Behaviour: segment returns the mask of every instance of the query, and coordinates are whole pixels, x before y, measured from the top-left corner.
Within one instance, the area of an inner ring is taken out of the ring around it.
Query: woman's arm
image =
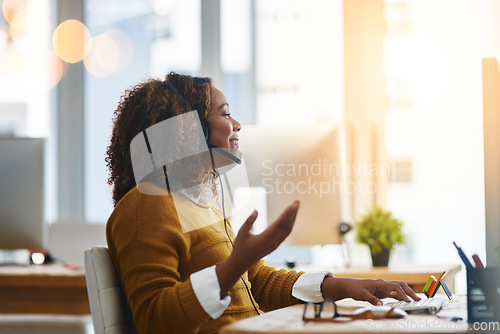
[[[296,304],[301,302],[291,293],[297,281],[305,272],[298,272],[294,270],[280,269],[279,270],[274,267],[265,265],[265,261],[261,260],[249,270],[248,275],[250,281],[252,285],[251,288],[252,294],[262,310],[266,312],[276,309]]]

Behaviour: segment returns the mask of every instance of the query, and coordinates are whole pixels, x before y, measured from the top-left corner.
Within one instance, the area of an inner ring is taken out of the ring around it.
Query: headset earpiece
[[[193,110],[193,109],[190,103],[185,99],[182,96],[178,90],[172,83],[167,80],[164,80],[163,83],[171,89],[179,98],[184,101],[189,109],[189,110]],[[200,117],[201,124],[205,139],[208,141],[209,133],[208,125],[205,120]]]

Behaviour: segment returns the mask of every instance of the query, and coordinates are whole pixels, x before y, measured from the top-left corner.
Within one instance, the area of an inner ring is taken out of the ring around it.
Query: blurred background
[[[233,116],[245,126],[288,127],[329,123],[343,130],[345,163],[353,170],[347,177],[358,189],[348,193],[343,204],[342,220],[352,224],[372,203],[383,206],[404,222],[407,244],[398,247],[391,261],[418,264],[457,264],[461,262],[452,246],[453,239],[471,253],[485,257],[485,218],[483,128],[482,58],[500,57],[500,2],[493,0],[369,0],[287,0],[3,0],[0,21],[0,134],[4,136],[46,137],[45,194],[45,220],[49,225],[63,224],[60,230],[50,228],[49,248],[74,260],[81,256],[81,249],[68,246],[82,241],[86,235],[102,242],[104,226],[113,208],[104,158],[110,135],[112,115],[124,91],[145,78],[161,78],[170,71],[211,77],[228,98]],[[367,249],[352,243],[353,264],[365,264]]]

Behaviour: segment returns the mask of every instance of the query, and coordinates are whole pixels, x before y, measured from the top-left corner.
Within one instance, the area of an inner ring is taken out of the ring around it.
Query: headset
[[[241,156],[234,155],[228,152],[223,149],[209,143],[210,134],[208,125],[204,119],[200,117],[200,121],[205,140],[209,149],[211,160],[215,169],[221,188],[221,198],[225,232],[231,244],[232,248],[234,248],[233,242],[228,232],[227,225],[227,220],[224,205],[224,192],[220,173],[216,161],[213,156],[213,150],[228,158],[239,165],[242,163]],[[185,103],[189,110],[193,110],[191,104],[181,95],[179,91],[172,83],[164,79],[163,83],[171,89],[175,94],[179,98]],[[257,315],[261,315],[256,306],[252,294],[242,276],[240,278],[244,285],[248,294],[250,300]],[[143,130],[148,150],[152,158],[152,151],[145,130]],[[167,179],[165,178],[169,192],[170,190]],[[166,173],[166,166],[163,165],[164,172]]]

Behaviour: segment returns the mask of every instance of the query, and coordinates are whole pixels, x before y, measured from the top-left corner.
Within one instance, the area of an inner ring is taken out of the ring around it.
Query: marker
[[[432,275],[431,275],[428,280],[424,287],[423,291],[425,294],[428,290],[431,284],[435,279],[436,278]]]
[[[444,278],[447,273],[447,271],[443,271],[441,275],[440,276],[437,281],[439,282]]]
[[[453,243],[457,250],[459,255],[461,258],[467,270],[468,269],[472,269],[473,267],[469,260],[465,254],[460,247],[459,248],[455,242],[453,242]]]
[[[429,298],[433,297],[432,296],[432,294],[430,292],[436,287],[438,283],[435,279],[436,278],[434,278],[430,286],[428,291],[424,294]]]
[[[482,262],[477,254],[474,254],[472,257],[475,263],[477,269],[478,268],[483,269],[484,267],[483,263]]]

